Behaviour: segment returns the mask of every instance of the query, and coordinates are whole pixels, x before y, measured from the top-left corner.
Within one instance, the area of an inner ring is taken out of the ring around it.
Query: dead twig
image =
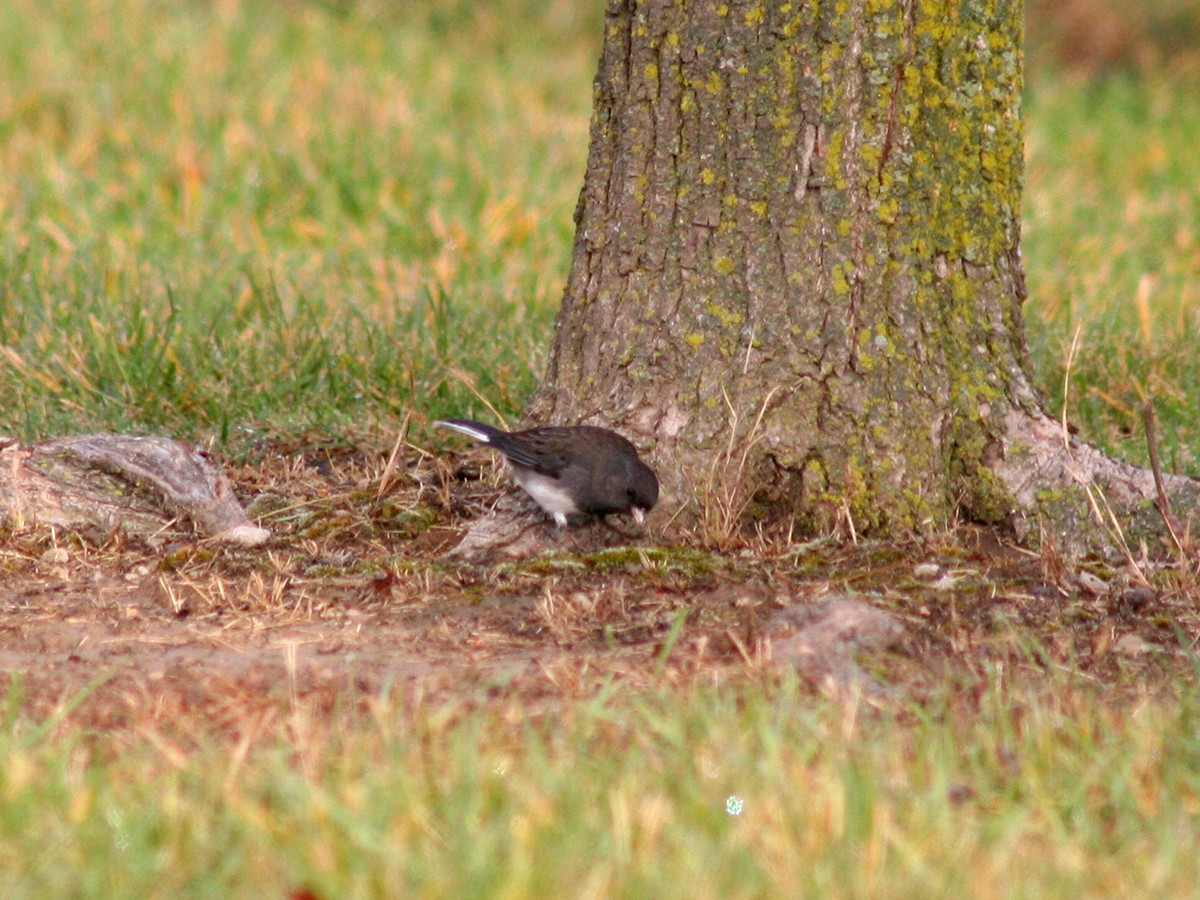
[[[1156,505],[1165,525],[1178,559],[1181,571],[1190,574],[1192,570],[1188,552],[1181,534],[1181,528],[1173,512],[1168,494],[1165,487],[1158,448],[1156,417],[1152,400],[1147,397],[1142,410],[1150,464],[1157,496]]]

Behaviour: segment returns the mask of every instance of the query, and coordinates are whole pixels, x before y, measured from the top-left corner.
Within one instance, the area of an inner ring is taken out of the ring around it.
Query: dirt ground
[[[442,560],[469,524],[509,489],[483,453],[447,461],[418,456],[390,473],[377,455],[280,447],[229,473],[249,509],[274,535],[263,548],[232,548],[196,539],[185,527],[147,543],[110,535],[86,538],[39,529],[4,536],[0,543],[0,669],[8,675],[6,692],[36,718],[70,709],[73,720],[95,727],[141,727],[148,721],[202,721],[217,732],[252,709],[354,712],[385,693],[424,698],[455,697],[482,703],[502,694],[536,705],[588,694],[612,677],[647,683],[770,678],[793,666],[820,691],[860,685],[881,696],[919,697],[951,683],[981,690],[990,671],[1064,676],[1103,688],[1164,685],[1181,674],[1193,676],[1200,622],[1192,583],[1170,567],[1089,561],[1076,566],[1017,547],[1001,532],[967,528],[918,545],[821,541],[792,545],[759,534],[724,552],[663,544],[652,528],[633,542],[599,528],[553,536],[562,549],[522,562],[469,565]],[[825,652],[793,638],[824,604],[849,599],[887,613],[894,629],[882,643],[854,638],[831,651],[861,657],[850,677],[813,659]]]

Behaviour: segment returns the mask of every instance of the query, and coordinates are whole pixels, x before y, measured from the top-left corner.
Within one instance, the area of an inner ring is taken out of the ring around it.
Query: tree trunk
[[[651,453],[676,519],[725,533],[750,516],[770,516],[809,530],[908,532],[942,527],[962,514],[988,522],[1037,516],[1039,473],[1073,461],[1071,446],[1029,386],[1021,306],[1026,293],[1020,256],[1022,4],[1015,0],[690,2],[612,0],[608,5],[586,176],[576,215],[574,256],[546,377],[526,416],[539,422],[603,423],[619,428]],[[1065,458],[1048,461],[1026,445],[1034,432]],[[1149,475],[1131,488],[1141,501],[1154,501]],[[1126,480],[1141,476],[1126,467],[1113,471]]]

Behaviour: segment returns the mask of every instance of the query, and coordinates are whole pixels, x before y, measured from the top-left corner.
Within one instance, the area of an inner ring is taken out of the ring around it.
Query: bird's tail
[[[507,435],[503,430],[472,420],[458,419],[436,421],[434,425],[447,427],[457,431],[485,444],[489,444]]]

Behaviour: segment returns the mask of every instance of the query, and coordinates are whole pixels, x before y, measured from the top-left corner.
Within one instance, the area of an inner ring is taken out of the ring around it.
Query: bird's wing
[[[526,431],[512,435],[505,435],[503,439],[492,444],[514,463],[531,469],[541,474],[557,479],[568,465],[568,457],[555,446],[555,441],[539,434]]]

